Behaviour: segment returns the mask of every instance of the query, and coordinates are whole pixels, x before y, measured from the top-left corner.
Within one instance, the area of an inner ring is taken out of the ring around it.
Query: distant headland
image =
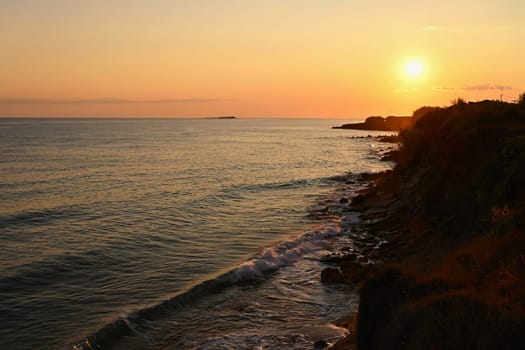
[[[203,119],[239,119],[235,116],[221,116],[217,117],[209,117]]]
[[[438,109],[435,107],[424,106],[415,111],[412,116],[387,116],[389,117],[374,116],[368,117],[365,122],[357,123],[344,124],[340,126],[333,126],[332,129],[351,129],[358,130],[381,131],[398,131],[409,128],[422,117],[429,112]]]
[[[331,128],[336,129],[344,129],[367,130],[390,131],[398,131],[410,127],[413,121],[412,117],[398,116],[389,116],[385,118],[378,116],[371,116],[366,119],[365,122],[357,123],[344,124],[340,126],[335,126]]]

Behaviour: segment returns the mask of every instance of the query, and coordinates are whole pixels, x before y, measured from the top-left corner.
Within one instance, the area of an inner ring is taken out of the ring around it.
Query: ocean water
[[[123,119],[119,120],[5,119],[0,124],[0,349],[59,349],[84,348],[149,349],[310,349],[315,339],[338,340],[345,332],[329,323],[356,305],[355,294],[342,287],[320,285],[319,274],[323,266],[318,258],[352,239],[342,233],[354,219],[338,199],[351,196],[366,184],[359,182],[357,174],[385,170],[392,165],[379,160],[381,153],[391,147],[367,136],[370,132],[330,129],[344,120],[278,119]]]

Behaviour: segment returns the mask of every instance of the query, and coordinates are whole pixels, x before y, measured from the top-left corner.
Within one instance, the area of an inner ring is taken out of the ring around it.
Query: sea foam
[[[311,253],[320,249],[325,245],[325,239],[329,237],[337,235],[340,231],[339,225],[335,224],[329,224],[306,232],[295,239],[283,242],[273,247],[265,248],[260,256],[243,263],[234,272],[236,278],[235,282],[241,282],[255,279],[260,277],[265,273],[279,269],[279,268],[293,263],[306,254]]]

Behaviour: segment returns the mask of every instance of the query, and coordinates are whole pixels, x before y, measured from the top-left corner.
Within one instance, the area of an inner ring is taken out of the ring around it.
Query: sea
[[[316,341],[335,342],[349,332],[331,322],[354,311],[359,299],[351,286],[321,284],[320,273],[325,266],[320,257],[353,244],[348,233],[359,216],[348,209],[348,200],[368,185],[360,174],[387,170],[393,165],[380,159],[393,146],[378,141],[378,132],[330,129],[349,120],[307,119],[0,119],[0,349],[312,349]]]

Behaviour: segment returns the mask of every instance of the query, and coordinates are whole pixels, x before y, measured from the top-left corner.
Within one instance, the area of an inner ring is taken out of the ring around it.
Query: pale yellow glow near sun
[[[409,60],[405,65],[405,74],[410,77],[416,77],[420,76],[423,72],[423,65],[421,61],[417,60]]]

